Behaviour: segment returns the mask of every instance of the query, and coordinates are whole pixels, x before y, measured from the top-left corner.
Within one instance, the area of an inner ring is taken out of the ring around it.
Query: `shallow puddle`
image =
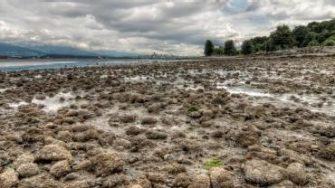
[[[74,95],[70,93],[59,93],[52,97],[48,97],[48,96],[44,99],[42,100],[34,98],[32,101],[32,103],[43,106],[42,110],[48,113],[54,113],[58,111],[60,109],[69,106],[75,102],[74,99]]]

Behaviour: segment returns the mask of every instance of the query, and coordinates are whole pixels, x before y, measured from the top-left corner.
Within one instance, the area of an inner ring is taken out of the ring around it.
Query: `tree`
[[[253,53],[253,46],[251,41],[249,40],[245,40],[247,41],[244,41],[241,47],[241,52],[242,54],[247,55]]]
[[[228,40],[225,42],[224,49],[224,54],[230,56],[232,56],[237,55],[237,51],[235,47],[234,42],[233,40]]]
[[[266,49],[266,44],[268,40],[268,37],[264,36],[262,37],[257,37],[250,39],[251,43],[252,43],[254,52],[265,51]]]
[[[334,35],[332,36],[331,36],[321,44],[325,45],[323,46],[335,46],[335,35]]]
[[[296,26],[292,32],[287,25],[278,26],[276,30],[271,33],[269,37],[256,37],[249,40],[252,46],[252,53],[256,53],[260,51],[266,51],[266,52],[284,49],[288,49],[293,47],[297,47],[302,48],[302,47],[321,46],[335,46],[335,18],[329,21],[317,22],[312,22],[305,26]],[[250,47],[247,41],[245,41],[242,46],[242,54],[250,53],[249,49]]]
[[[220,56],[224,55],[224,48],[221,46],[217,47],[219,48],[214,48],[214,50],[213,54],[215,55],[219,55]]]
[[[213,43],[209,40],[207,40],[205,44],[205,48],[204,52],[205,56],[211,56],[212,55],[214,51],[214,47]]]
[[[276,31],[272,33],[271,33],[270,37],[272,44],[272,50],[278,50],[291,48],[293,47],[295,42],[291,31],[289,27],[286,25],[281,25],[283,26],[278,26]]]
[[[315,40],[310,41],[307,46],[310,47],[319,46],[320,45],[317,40],[313,39]]]
[[[296,42],[297,47],[302,48],[302,47],[306,47],[310,41],[308,37],[309,33],[310,32],[308,28],[304,26],[298,26],[294,28],[292,32],[294,38]]]

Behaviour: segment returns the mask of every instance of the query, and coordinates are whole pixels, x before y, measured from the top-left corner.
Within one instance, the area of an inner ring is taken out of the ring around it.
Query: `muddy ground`
[[[18,187],[23,188],[71,188],[128,187],[133,188],[170,187],[191,188],[214,187],[335,187],[335,57],[302,58],[201,60],[192,62],[156,63],[136,65],[125,65],[54,70],[27,71],[12,73],[0,73],[0,188]]]

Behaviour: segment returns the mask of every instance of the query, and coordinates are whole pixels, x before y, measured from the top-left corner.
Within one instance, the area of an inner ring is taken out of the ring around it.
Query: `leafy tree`
[[[232,56],[237,55],[237,51],[235,47],[234,41],[232,40],[228,40],[225,42],[224,49],[224,53],[225,55]]]
[[[334,35],[332,36],[331,36],[321,44],[325,45],[323,46],[335,46],[335,35]]]
[[[257,37],[250,39],[251,42],[253,46],[254,52],[265,51],[266,49],[266,44],[269,38],[265,36],[261,37]]]
[[[263,36],[265,37],[256,37],[249,40],[252,46],[252,53],[256,53],[262,51],[272,51],[291,48],[293,47],[320,46],[320,45],[327,46],[331,46],[335,45],[335,18],[329,21],[317,22],[312,22],[305,26],[296,26],[292,32],[288,26],[284,25],[277,27],[276,31],[272,32],[269,37]],[[249,53],[249,42],[245,41],[242,46],[242,53]]]
[[[278,26],[276,31],[271,33],[270,37],[272,44],[269,46],[272,46],[271,50],[269,51],[276,50],[292,48],[293,47],[295,42],[291,31],[289,27],[286,25],[281,25],[283,26]]]
[[[214,48],[214,53],[212,54],[216,55],[220,55],[218,56],[224,55],[224,48],[221,46],[217,47],[219,48]]]
[[[253,46],[251,41],[249,40],[245,40],[247,41],[244,41],[241,47],[241,52],[242,54],[247,55],[253,53]]]
[[[213,55],[214,50],[214,46],[212,42],[213,41],[207,40],[205,44],[205,48],[204,52],[205,56],[209,56]]]
[[[309,32],[310,32],[308,28],[304,26],[298,26],[294,28],[292,32],[294,38],[296,42],[297,47],[302,48],[302,47],[306,47],[307,46],[309,42],[308,38]]]
[[[308,43],[308,47],[320,46],[318,45],[320,45],[318,41],[315,39],[314,39]]]

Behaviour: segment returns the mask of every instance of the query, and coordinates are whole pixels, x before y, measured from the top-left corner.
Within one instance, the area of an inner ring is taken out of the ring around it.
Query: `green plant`
[[[191,112],[189,113],[194,112],[198,111],[198,108],[195,106],[191,106],[188,108],[188,112]]]
[[[211,168],[218,167],[222,166],[223,164],[221,160],[217,159],[213,158],[215,159],[210,159],[205,162],[204,165],[205,169],[210,170]]]
[[[214,51],[214,46],[212,42],[213,41],[207,40],[205,44],[205,47],[204,52],[205,56],[209,56],[213,55]]]

